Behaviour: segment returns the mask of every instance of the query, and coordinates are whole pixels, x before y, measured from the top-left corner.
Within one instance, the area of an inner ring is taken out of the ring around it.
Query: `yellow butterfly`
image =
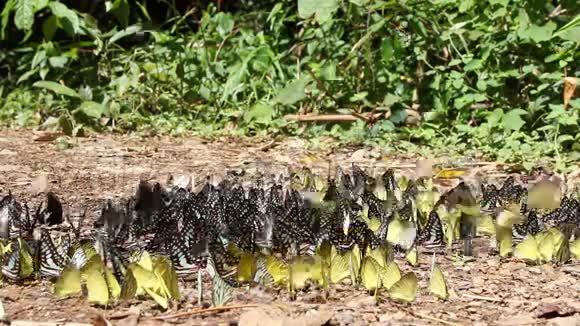
[[[247,253],[243,253],[240,258],[237,268],[237,280],[240,282],[247,282],[253,279],[253,277],[256,271],[256,260],[254,255]]]
[[[364,204],[363,203],[363,208],[361,213],[361,217],[368,227],[372,232],[376,232],[380,227],[381,225],[381,221],[377,218],[369,217],[368,214],[369,209],[368,205]]]
[[[387,258],[387,248],[380,246],[372,250],[370,246],[368,246],[366,252],[365,256],[369,256],[375,259],[375,260],[381,267],[385,267],[386,266]]]
[[[535,237],[530,235],[526,238],[514,248],[513,255],[515,257],[531,263],[536,263],[540,261],[542,257],[541,257],[537,241]]]
[[[418,253],[417,248],[416,246],[412,246],[406,253],[405,258],[412,266],[416,266],[418,263]]]
[[[25,240],[18,238],[19,245],[20,251],[20,267],[19,274],[20,278],[26,278],[30,276],[34,271],[34,261],[32,257],[30,248]]]
[[[444,276],[442,272],[438,266],[434,266],[433,270],[431,274],[430,283],[430,292],[437,297],[444,300],[448,299],[448,292],[446,282]]]
[[[80,271],[81,279],[85,283],[88,293],[88,301],[91,303],[95,303],[101,305],[107,304],[110,300],[119,298],[121,291],[118,282],[111,272],[103,263],[99,255],[94,255],[85,265]]]
[[[512,229],[510,225],[509,227],[497,225],[496,228],[496,238],[498,243],[499,249],[499,253],[501,257],[507,257],[512,251]]]
[[[380,265],[376,262],[374,258],[366,256],[364,260],[362,265],[362,269],[361,273],[362,283],[365,288],[370,291],[374,291],[381,287],[381,280],[379,274]]]
[[[288,276],[289,272],[287,264],[279,260],[273,256],[268,256],[265,263],[268,273],[272,276],[274,283],[279,285],[286,284],[288,280]]]
[[[343,280],[350,276],[350,254],[348,253],[346,254],[341,254],[335,255],[331,262],[330,267],[330,283],[338,283]]]
[[[73,265],[67,265],[62,271],[54,286],[54,294],[58,297],[64,297],[81,293],[81,272]]]
[[[572,241],[569,245],[569,250],[572,257],[576,259],[580,259],[580,239],[579,239]]]
[[[416,276],[412,271],[406,274],[390,288],[389,293],[390,297],[395,300],[406,302],[411,302],[415,300],[417,292],[418,285],[418,281]]]
[[[388,290],[397,282],[401,279],[401,272],[398,266],[395,261],[391,261],[385,268],[381,268],[379,272],[379,278],[380,276],[382,286]]]

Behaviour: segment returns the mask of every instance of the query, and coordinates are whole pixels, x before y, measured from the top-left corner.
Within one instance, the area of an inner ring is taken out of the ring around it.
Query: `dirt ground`
[[[394,304],[385,293],[378,304],[364,291],[341,285],[333,287],[327,300],[318,290],[299,294],[296,301],[289,301],[285,289],[236,288],[231,310],[200,312],[195,284],[186,282],[181,284],[183,300],[166,311],[158,310],[151,301],[122,302],[106,309],[92,307],[81,297],[57,300],[52,294],[52,283],[43,281],[21,284],[5,284],[0,290],[0,295],[6,311],[15,325],[153,325],[172,324],[195,325],[321,325],[325,324],[340,325],[453,325],[580,325],[580,264],[530,266],[512,259],[499,259],[492,251],[491,240],[482,238],[476,242],[476,259],[464,262],[449,252],[437,258],[449,285],[450,299],[444,302],[436,299],[428,293],[428,273],[432,257],[420,254],[420,264],[412,268],[401,259],[397,261],[403,271],[416,271],[420,281],[420,293],[413,304]],[[370,166],[390,166],[402,173],[412,172],[416,158],[387,156],[379,150],[344,148],[332,150],[310,150],[306,141],[298,139],[287,139],[282,141],[221,139],[210,142],[195,138],[146,138],[106,135],[72,140],[72,148],[59,150],[54,136],[30,131],[3,130],[0,134],[0,194],[5,194],[10,190],[21,200],[34,200],[39,190],[53,189],[64,203],[71,206],[70,214],[86,209],[91,218],[98,216],[100,204],[103,198],[129,195],[140,178],[166,181],[169,175],[190,175],[201,182],[207,173],[222,173],[229,168],[241,168],[277,171],[285,167],[309,166],[320,172],[328,172],[328,165],[357,163]],[[476,162],[470,168],[489,176],[505,174],[500,164]],[[203,305],[209,306],[211,295],[206,285]],[[175,314],[195,311],[182,317],[170,317]]]

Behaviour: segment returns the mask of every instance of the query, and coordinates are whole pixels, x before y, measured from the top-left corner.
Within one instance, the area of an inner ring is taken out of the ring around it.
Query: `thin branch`
[[[354,122],[358,120],[368,121],[370,119],[378,119],[383,113],[379,113],[369,117],[359,114],[325,114],[319,115],[315,114],[303,115],[287,115],[283,118],[288,121],[311,122]]]
[[[169,315],[155,317],[151,319],[158,320],[164,320],[177,318],[196,315],[201,314],[212,312],[218,312],[232,310],[236,309],[253,308],[259,306],[256,304],[245,304],[241,305],[237,305],[218,307],[214,307],[203,309],[199,309],[186,312]]]

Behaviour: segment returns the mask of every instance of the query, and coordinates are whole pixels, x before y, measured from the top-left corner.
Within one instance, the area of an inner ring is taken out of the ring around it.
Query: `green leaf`
[[[57,68],[63,68],[66,64],[68,62],[68,58],[64,56],[55,56],[57,57],[53,57],[49,58],[49,63],[52,67]]]
[[[127,0],[115,0],[110,8],[107,8],[107,11],[110,12],[121,25],[122,27],[126,27],[127,26],[129,22],[130,8],[129,4]]]
[[[127,36],[132,35],[142,30],[142,27],[139,25],[132,25],[114,34],[109,40],[110,44],[114,43],[118,40]]]
[[[14,19],[14,24],[19,30],[27,32],[31,30],[34,22],[34,4],[32,0],[17,0],[16,5]]]
[[[277,95],[273,100],[274,102],[286,105],[290,105],[295,103],[305,98],[306,96],[305,89],[311,81],[311,77],[306,75],[298,79],[291,82],[284,87]]]
[[[33,86],[50,90],[60,95],[64,95],[72,97],[79,97],[78,93],[72,89],[59,83],[51,81],[38,81],[33,84]]]
[[[257,123],[266,124],[270,123],[272,119],[273,111],[272,106],[266,103],[262,102],[258,102],[258,103],[251,107],[244,115],[244,120],[247,122],[253,121]]]
[[[543,26],[532,25],[529,29],[528,32],[530,34],[530,38],[535,42],[538,43],[550,40],[552,36],[552,33],[556,30],[556,26],[557,27],[555,23],[550,21]]]
[[[71,29],[66,31],[70,34],[77,34],[80,30],[80,23],[77,14],[62,3],[58,2],[50,2],[49,7],[54,15],[60,19],[66,21],[69,25],[64,27],[65,29]]]
[[[386,94],[382,103],[382,106],[386,107],[390,107],[394,104],[399,102],[401,99],[400,97],[394,94],[390,93],[388,94]]]
[[[57,24],[58,20],[56,16],[52,15],[46,19],[43,23],[42,28],[43,34],[45,39],[51,41],[57,29]]]
[[[106,109],[105,106],[99,103],[92,101],[84,101],[75,112],[81,112],[89,117],[91,117],[97,119],[101,118],[105,113]]]
[[[64,114],[60,116],[58,120],[58,124],[62,130],[65,135],[72,135],[73,127],[73,123],[69,118],[67,115]]]
[[[382,59],[385,64],[389,63],[393,55],[394,50],[393,43],[391,38],[385,38],[381,43],[381,49]]]
[[[580,26],[576,26],[572,28],[571,28],[560,33],[557,36],[564,40],[571,41],[578,43],[580,43]]]
[[[221,12],[216,15],[216,19],[218,24],[216,30],[217,30],[219,35],[223,38],[225,37],[233,30],[234,26],[234,20],[230,14],[226,14],[226,13]]]
[[[16,5],[16,0],[8,0],[5,4],[3,9],[0,15],[1,19],[1,24],[0,37],[1,39],[5,39],[5,32],[9,22],[10,16],[10,15],[12,11]]]
[[[316,1],[310,0],[298,0],[298,14],[300,18],[304,19],[308,19],[314,15],[316,20],[320,23],[323,23],[331,19],[334,13],[338,8],[340,4],[339,0],[320,0]]]
[[[528,113],[520,109],[513,109],[515,110],[511,110],[504,114],[502,118],[502,122],[504,129],[509,130],[518,131],[525,123],[525,121],[520,116]]]
[[[469,71],[477,70],[482,68],[483,65],[481,60],[479,59],[472,59],[468,64],[464,66],[464,71],[468,72]]]

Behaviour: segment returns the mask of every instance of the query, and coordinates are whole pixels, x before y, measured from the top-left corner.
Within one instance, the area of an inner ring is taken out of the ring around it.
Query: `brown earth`
[[[217,312],[208,311],[162,320],[152,319],[199,309],[195,284],[187,282],[181,284],[183,300],[166,311],[159,310],[151,300],[123,302],[104,309],[93,307],[82,298],[56,299],[52,294],[52,283],[45,281],[17,284],[6,284],[0,290],[0,297],[14,325],[108,325],[150,325],[173,324],[196,325],[238,324],[245,325],[349,325],[353,324],[402,325],[460,324],[469,325],[580,325],[580,264],[530,266],[512,259],[500,259],[492,250],[493,245],[489,239],[477,239],[477,259],[465,262],[450,252],[437,258],[450,288],[450,298],[446,302],[435,299],[428,291],[428,274],[432,256],[420,255],[420,265],[412,267],[399,258],[397,262],[403,271],[413,270],[419,277],[420,292],[413,304],[400,304],[389,300],[385,292],[377,303],[364,291],[345,285],[332,286],[327,300],[317,289],[299,294],[296,301],[289,301],[286,289],[236,288],[231,309]],[[56,192],[64,202],[72,206],[72,213],[87,208],[90,218],[98,216],[100,202],[103,198],[130,195],[139,178],[165,180],[170,175],[193,175],[196,181],[202,180],[207,173],[221,173],[230,167],[277,171],[285,167],[311,166],[316,171],[326,173],[329,163],[345,165],[355,162],[363,165],[395,167],[399,173],[412,173],[416,157],[389,157],[377,149],[343,148],[331,150],[309,149],[306,140],[288,139],[282,141],[221,139],[210,142],[197,138],[143,138],[111,135],[72,139],[72,148],[60,150],[53,135],[21,131],[4,130],[0,135],[0,194],[10,190],[21,200],[37,200],[39,191],[50,189]],[[487,176],[504,175],[503,166],[491,163],[472,162],[464,165]],[[203,306],[208,306],[211,299],[209,286],[206,282]],[[458,180],[440,180],[441,187],[452,186]],[[247,303],[256,307],[243,308]]]

